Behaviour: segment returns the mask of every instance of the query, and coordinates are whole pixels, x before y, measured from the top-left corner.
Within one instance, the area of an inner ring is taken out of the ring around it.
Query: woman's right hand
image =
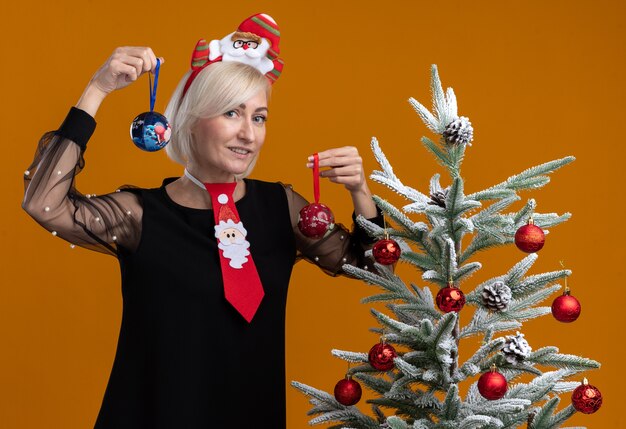
[[[88,113],[94,116],[101,102],[107,95],[115,90],[122,89],[138,79],[143,74],[150,71],[155,71],[157,62],[157,58],[151,48],[147,47],[118,47],[101,67],[96,71],[76,106],[84,110]],[[159,62],[164,63],[164,59],[161,57]]]
[[[117,47],[113,53],[94,75],[89,83],[105,94],[108,94],[115,90],[123,88],[135,81],[146,72],[155,70],[157,62],[156,57],[151,48],[147,47]],[[164,64],[164,59],[160,58],[161,64]]]

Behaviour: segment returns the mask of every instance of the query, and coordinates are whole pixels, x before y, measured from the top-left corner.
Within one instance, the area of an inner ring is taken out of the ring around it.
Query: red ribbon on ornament
[[[314,153],[313,156],[313,181],[314,193],[315,203],[319,203],[320,195],[319,171],[319,157],[318,153]]]

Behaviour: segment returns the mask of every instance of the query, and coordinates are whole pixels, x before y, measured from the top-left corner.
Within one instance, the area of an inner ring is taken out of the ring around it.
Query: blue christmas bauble
[[[164,115],[153,111],[145,112],[137,116],[133,121],[131,125],[130,132],[131,138],[135,145],[139,148],[146,151],[153,152],[161,149],[166,146],[170,139],[171,133],[171,128],[167,119]]]

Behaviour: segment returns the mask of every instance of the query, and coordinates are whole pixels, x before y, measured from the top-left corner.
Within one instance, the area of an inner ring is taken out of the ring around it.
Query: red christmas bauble
[[[491,400],[495,400],[503,398],[508,388],[507,380],[504,376],[495,370],[490,371],[482,374],[478,381],[478,389],[481,395],[487,399]]]
[[[545,242],[545,234],[541,228],[529,222],[528,224],[520,227],[515,234],[515,245],[521,250],[527,253],[533,253],[539,251],[543,246]]]
[[[380,371],[388,371],[394,367],[394,359],[397,355],[396,351],[393,346],[382,342],[373,346],[370,350],[368,356],[368,360],[371,366]]]
[[[453,286],[450,286],[440,289],[436,297],[436,301],[438,308],[442,311],[447,313],[452,311],[459,312],[463,307],[466,301],[464,293],[459,289]]]
[[[577,411],[587,414],[595,413],[602,405],[602,396],[600,391],[594,386],[588,384],[586,378],[582,384],[575,389],[572,394],[572,404]]]
[[[401,252],[399,244],[395,241],[391,239],[381,239],[375,243],[372,249],[372,253],[375,260],[379,263],[383,265],[389,265],[393,264],[399,260]]]
[[[354,405],[360,400],[362,393],[362,389],[359,383],[348,376],[345,379],[339,380],[335,386],[334,391],[334,395],[336,400],[343,405],[348,406]]]
[[[569,291],[566,291],[565,293],[554,300],[552,304],[552,313],[555,319],[561,322],[569,323],[575,321],[579,317],[581,310],[581,304],[576,298],[570,295]]]
[[[326,205],[319,203],[312,203],[305,206],[300,210],[299,215],[298,227],[305,236],[312,238],[321,238],[330,230],[334,228],[334,216],[331,210]]]

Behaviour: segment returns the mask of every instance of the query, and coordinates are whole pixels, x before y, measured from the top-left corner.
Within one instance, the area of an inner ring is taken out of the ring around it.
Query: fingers
[[[343,173],[356,171],[360,173],[362,169],[362,158],[359,156],[353,157],[348,156],[344,157],[334,157],[326,161],[322,167],[328,167],[328,170],[321,170],[321,173],[326,173],[332,171],[339,171]],[[333,175],[329,173],[327,174],[319,174],[324,177],[329,177]]]
[[[335,148],[323,151],[318,153],[319,166],[328,168],[319,172],[319,176],[326,178],[331,182],[344,185],[350,192],[360,192],[366,185],[363,167],[363,162],[357,148],[352,146],[344,146],[346,147]],[[307,164],[307,168],[313,168],[313,164],[314,156],[309,156]]]
[[[326,178],[331,182],[344,185],[349,191],[357,191],[363,188],[365,181],[363,170],[361,165],[349,165],[351,166],[338,167],[320,172],[320,176]]]
[[[362,159],[359,155],[357,148],[352,146],[345,146],[345,147],[329,149],[318,153],[319,167],[335,167],[353,164],[362,164]],[[313,156],[309,156],[308,160],[307,167],[312,168],[313,166]]]
[[[119,47],[114,52],[112,56],[112,61],[118,61],[133,66],[136,70],[137,76],[141,76],[144,73],[149,71],[153,72],[155,71],[157,62],[156,57],[152,49],[148,47]],[[160,58],[162,65],[164,62],[164,58]]]
[[[341,156],[336,154],[330,157],[325,159],[323,165],[330,168],[320,171],[319,176],[327,179],[334,183],[343,184],[350,190],[359,189],[365,182],[361,157],[352,155],[353,151],[342,152],[350,155]]]
[[[111,60],[110,66],[112,74],[115,76],[119,76],[122,73],[126,75],[126,81],[134,81],[142,74],[143,64],[142,60],[135,57],[129,56],[123,53],[114,56]]]
[[[127,82],[136,81],[138,77],[138,73],[136,67],[119,61],[111,61],[111,67],[110,65],[111,72],[114,77],[117,77],[121,75],[125,75],[125,81]]]
[[[320,177],[326,177],[330,179],[339,179],[347,177],[356,177],[360,178],[363,171],[362,165],[358,164],[348,165],[349,166],[338,167],[326,170],[320,172]]]

